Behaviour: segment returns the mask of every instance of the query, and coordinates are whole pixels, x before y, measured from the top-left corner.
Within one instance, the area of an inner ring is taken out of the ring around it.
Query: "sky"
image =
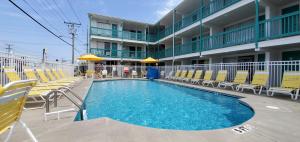
[[[116,17],[148,23],[155,23],[183,0],[13,0],[15,3],[52,31],[71,44],[70,36],[67,25],[63,23],[65,21],[81,23],[81,26],[77,30],[77,34],[75,42],[75,55],[79,56],[86,53],[88,18],[88,13],[93,13]],[[7,0],[0,0],[0,52],[6,52],[7,44],[12,44],[13,53],[18,54],[23,54],[37,57],[41,57],[43,48],[47,48],[47,55],[49,60],[54,60],[58,59],[71,60],[71,47],[52,35],[20,11]]]

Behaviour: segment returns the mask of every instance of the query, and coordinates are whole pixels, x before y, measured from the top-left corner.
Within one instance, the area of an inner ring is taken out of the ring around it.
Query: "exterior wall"
[[[300,32],[294,35],[295,34],[285,36],[280,29],[283,28],[282,23],[285,19],[281,16],[283,8],[286,8],[298,4],[298,6],[300,2],[296,0],[293,2],[281,5],[273,4],[274,0],[260,0],[260,13],[256,15],[254,9],[253,13],[254,14],[236,11],[255,7],[255,0],[241,0],[230,6],[219,9],[215,5],[225,5],[220,3],[208,4],[211,14],[201,20],[204,23],[196,22],[182,29],[181,33],[176,32],[174,33],[176,37],[174,51],[176,57],[173,58],[173,50],[172,43],[173,33],[158,39],[153,46],[158,46],[157,43],[162,44],[162,47],[153,50],[154,54],[151,54],[152,57],[156,57],[162,59],[166,65],[171,64],[175,58],[175,64],[194,64],[196,59],[208,61],[210,63],[235,62],[251,60],[256,61],[275,61],[282,60],[282,53],[291,50],[295,50],[299,46],[291,48],[289,45],[299,45]],[[197,10],[195,9],[188,10],[188,6],[184,11],[182,7],[178,7],[185,13],[176,12],[176,24],[186,19],[191,21],[195,18],[200,16],[194,13],[191,13]],[[172,13],[167,15],[156,25],[152,25],[152,27],[161,25],[161,30],[156,33],[159,37],[161,33],[166,34],[172,24]],[[131,30],[135,32],[139,31],[146,34],[147,29],[141,28],[130,29],[127,27],[123,27],[122,20],[113,24],[118,24],[118,30],[123,29],[127,31]],[[97,20],[91,19],[91,25],[94,26],[111,29],[112,27],[111,23],[97,23]],[[237,14],[245,14],[248,16],[237,16],[229,22],[221,23],[222,19],[235,12]],[[143,44],[132,42],[134,47],[138,46],[142,48],[142,51],[152,51],[152,49],[147,49],[147,44]],[[118,42],[118,50],[129,50],[127,43]],[[91,48],[97,47],[97,46],[104,49],[104,44],[101,43],[97,45],[94,40],[91,40]],[[196,37],[197,51],[193,51],[186,48],[193,48],[192,39]],[[196,53],[206,52],[207,51],[212,51],[208,54],[200,57]],[[195,32],[203,24],[203,33]],[[279,37],[272,37],[274,33],[279,35]],[[256,34],[257,26],[259,29],[259,35]],[[213,2],[215,0],[207,0],[206,3]],[[260,20],[257,25],[256,20],[258,16]],[[204,46],[210,47],[205,50]],[[278,17],[283,19],[276,20]],[[192,27],[197,24],[196,28]],[[255,45],[257,42],[258,48]],[[271,31],[275,29],[276,31]]]

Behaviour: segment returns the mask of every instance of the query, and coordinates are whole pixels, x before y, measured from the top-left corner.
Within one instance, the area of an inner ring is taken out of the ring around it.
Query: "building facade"
[[[176,7],[156,23],[152,24],[138,22],[117,18],[94,14],[89,14],[90,23],[89,44],[89,52],[98,56],[107,58],[104,64],[113,65],[125,64],[135,65],[139,65],[141,60],[147,57],[151,57],[159,59],[161,65],[184,65],[214,63],[249,62],[271,61],[292,60],[300,60],[300,0],[185,0]]]

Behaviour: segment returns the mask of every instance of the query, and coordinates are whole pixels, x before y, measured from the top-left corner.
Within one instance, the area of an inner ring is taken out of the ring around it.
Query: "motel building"
[[[140,65],[141,60],[148,57],[159,59],[159,65],[188,65],[197,64],[220,63],[252,62],[300,60],[300,0],[227,0],[223,1],[197,0],[185,0],[154,24],[140,22],[90,13],[89,18],[90,25],[89,29],[89,52],[105,59],[101,64],[108,65]]]

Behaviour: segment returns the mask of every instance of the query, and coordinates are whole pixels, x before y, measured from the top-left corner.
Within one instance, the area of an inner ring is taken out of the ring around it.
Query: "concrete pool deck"
[[[281,96],[269,97],[243,93],[226,90],[217,89],[209,87],[205,87],[175,82],[175,84],[180,85],[224,93],[244,97],[240,99],[247,103],[254,109],[255,113],[254,117],[241,125],[249,125],[252,128],[247,132],[241,135],[231,130],[239,126],[223,129],[199,131],[180,131],[166,130],[142,127],[113,120],[108,118],[104,118],[77,122],[73,122],[76,112],[65,113],[60,120],[51,119],[47,121],[44,121],[43,114],[46,109],[26,110],[23,114],[22,119],[34,133],[38,140],[42,142],[63,141],[80,141],[97,142],[101,141],[108,142],[201,142],[273,142],[294,142],[300,140],[300,105],[299,101],[291,101],[289,96]],[[18,125],[15,130],[11,141],[15,142],[26,141],[31,141],[20,125]],[[92,81],[93,80],[85,80],[73,90],[84,97]],[[59,100],[58,109],[75,107],[64,98]],[[0,141],[2,141],[5,135],[0,135]],[[159,80],[165,82],[170,82],[163,80]]]

